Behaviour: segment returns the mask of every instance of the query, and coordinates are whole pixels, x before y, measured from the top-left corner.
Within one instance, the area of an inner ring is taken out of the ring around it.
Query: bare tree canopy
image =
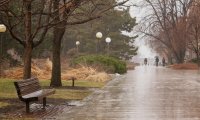
[[[145,2],[144,6],[146,6],[149,10],[149,11],[145,17],[144,16],[142,27],[140,28],[140,32],[144,33],[145,35],[151,37],[152,39],[150,40],[154,40],[158,41],[166,47],[176,60],[177,63],[181,63],[184,61],[185,53],[187,46],[188,31],[187,26],[188,14],[193,2],[195,2],[192,0],[144,0]]]
[[[60,81],[60,76],[61,71],[60,66],[60,54],[61,42],[64,34],[69,25],[73,25],[82,24],[93,20],[98,19],[104,15],[108,11],[113,8],[124,4],[130,0],[122,0],[121,2],[117,2],[114,0],[106,1],[108,0],[41,0],[14,0],[10,1],[8,0],[4,0],[0,2],[0,5],[5,6],[0,8],[0,22],[6,25],[7,29],[12,37],[14,39],[21,45],[24,47],[24,51],[23,55],[24,61],[24,78],[31,78],[31,63],[32,53],[33,49],[42,43],[51,29],[53,35],[52,40],[53,49],[52,47],[53,55],[53,60],[52,81],[56,81],[56,82],[51,85],[60,86],[61,84],[57,82]]]
[[[0,6],[2,6],[8,3],[10,1],[8,0],[1,0],[0,2]]]

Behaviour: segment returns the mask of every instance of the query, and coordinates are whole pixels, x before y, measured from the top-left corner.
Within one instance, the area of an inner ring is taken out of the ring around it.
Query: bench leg
[[[26,101],[26,113],[29,113],[30,111],[29,101]]]
[[[44,97],[43,100],[43,109],[45,109],[46,103],[46,97]]]

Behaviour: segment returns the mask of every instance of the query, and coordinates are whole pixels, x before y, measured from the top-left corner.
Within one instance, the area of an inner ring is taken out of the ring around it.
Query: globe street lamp
[[[80,42],[78,41],[76,41],[77,53],[79,53],[79,48]]]
[[[6,32],[6,26],[4,24],[0,24],[0,32]]]
[[[0,34],[0,43],[1,47],[0,60],[0,75],[2,78],[2,59],[3,49],[3,45],[2,36]],[[0,24],[0,33],[6,32],[6,26],[4,24]]]
[[[110,37],[107,37],[105,40],[107,44],[107,53],[109,56],[109,52],[111,39]]]
[[[99,41],[103,36],[104,35],[100,32],[97,32],[96,35],[97,40],[96,45],[96,53],[98,53],[100,49],[100,45]]]

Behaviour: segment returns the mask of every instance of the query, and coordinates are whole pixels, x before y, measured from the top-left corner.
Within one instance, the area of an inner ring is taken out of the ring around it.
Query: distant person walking
[[[163,56],[162,61],[162,65],[165,66],[166,62],[165,63],[165,58]]]
[[[148,65],[147,64],[148,61],[146,57],[144,60],[144,65]]]
[[[155,60],[156,66],[158,66],[159,60],[158,56],[156,56]]]

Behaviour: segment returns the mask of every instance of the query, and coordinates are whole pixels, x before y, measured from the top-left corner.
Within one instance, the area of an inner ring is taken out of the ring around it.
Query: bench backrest
[[[22,98],[22,96],[35,92],[42,89],[41,88],[41,87],[37,78],[31,78],[29,79],[22,80],[16,81],[14,83],[15,87],[17,91],[18,97],[21,98]]]

